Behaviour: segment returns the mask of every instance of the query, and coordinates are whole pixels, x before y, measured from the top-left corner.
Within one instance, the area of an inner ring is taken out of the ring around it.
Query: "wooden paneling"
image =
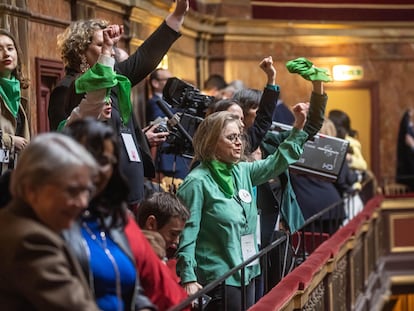
[[[391,252],[414,252],[414,236],[411,231],[414,226],[414,212],[408,213],[402,213],[401,212],[390,215],[389,219],[390,223],[390,240]]]

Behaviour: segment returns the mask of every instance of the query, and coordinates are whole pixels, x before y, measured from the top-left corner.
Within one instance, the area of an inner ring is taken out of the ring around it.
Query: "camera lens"
[[[154,132],[158,133],[161,132],[168,132],[168,128],[167,128],[166,124],[162,124],[162,123],[158,125],[154,131]]]

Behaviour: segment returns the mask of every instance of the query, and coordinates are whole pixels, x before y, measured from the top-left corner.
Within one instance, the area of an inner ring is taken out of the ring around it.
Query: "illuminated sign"
[[[358,80],[362,79],[364,71],[362,66],[337,65],[335,65],[332,70],[333,74],[333,79],[336,81],[341,81]]]

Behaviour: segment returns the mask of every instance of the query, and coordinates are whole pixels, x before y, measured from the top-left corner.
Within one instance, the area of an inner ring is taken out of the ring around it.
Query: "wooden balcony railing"
[[[259,258],[261,262],[264,288],[264,296],[250,310],[293,310],[297,309],[314,310],[351,310],[356,305],[360,304],[361,296],[365,289],[367,279],[371,271],[376,269],[381,253],[380,240],[383,236],[380,227],[382,223],[379,214],[380,207],[383,197],[379,196],[372,198],[374,191],[372,185],[368,184],[363,187],[361,192],[352,193],[349,197],[307,220],[303,228],[291,236],[286,233],[245,262],[229,271],[219,279],[209,284],[197,293],[170,310],[175,311],[181,310],[195,300],[201,300],[202,295],[223,284],[228,277],[241,270],[243,276],[246,265]],[[279,253],[283,256],[288,242],[295,251],[293,255],[298,266],[290,273],[280,275],[281,280],[274,288],[268,288],[268,278],[275,278],[274,271],[268,269],[269,258]],[[322,217],[324,213],[333,213],[337,204],[345,205],[348,217],[347,223],[332,235],[314,231],[313,227]],[[367,201],[364,207],[357,210],[352,199],[355,194]],[[241,306],[245,306],[244,301]]]

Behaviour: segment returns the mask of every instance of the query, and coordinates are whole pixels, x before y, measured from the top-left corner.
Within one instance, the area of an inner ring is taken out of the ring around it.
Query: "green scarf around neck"
[[[210,171],[214,180],[216,181],[222,191],[223,191],[227,198],[231,198],[234,194],[234,189],[232,171],[234,164],[229,164],[221,162],[216,160],[211,161],[206,163],[206,164]]]
[[[132,113],[131,94],[131,83],[127,77],[116,73],[111,67],[96,63],[95,65],[78,78],[75,82],[75,86],[77,94],[107,88],[108,90],[106,100],[109,100],[110,88],[118,85],[118,96],[119,100],[118,104],[123,125],[127,124]]]
[[[17,117],[18,112],[20,105],[21,98],[20,81],[18,80],[13,76],[9,79],[5,78],[0,78],[0,95],[3,99],[6,105],[14,117]]]

